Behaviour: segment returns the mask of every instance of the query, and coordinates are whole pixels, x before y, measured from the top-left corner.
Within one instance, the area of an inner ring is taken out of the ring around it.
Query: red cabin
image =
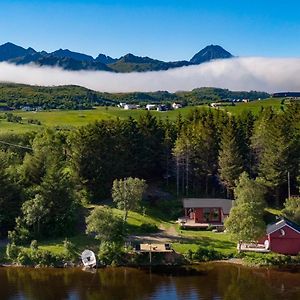
[[[194,227],[201,227],[201,224],[208,226],[209,224],[216,225],[223,225],[224,219],[228,216],[233,204],[233,200],[226,199],[206,198],[186,198],[182,200],[185,212],[185,227],[189,226]]]
[[[264,239],[264,243],[267,249],[277,253],[288,255],[297,255],[300,251],[300,226],[291,221],[286,219],[282,219],[276,223],[272,224],[267,227],[267,233]]]

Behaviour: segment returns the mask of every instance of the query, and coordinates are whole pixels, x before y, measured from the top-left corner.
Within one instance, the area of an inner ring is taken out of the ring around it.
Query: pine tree
[[[5,237],[8,229],[12,229],[16,218],[19,212],[20,207],[21,197],[20,189],[17,184],[13,182],[7,172],[6,155],[2,150],[0,153],[0,237],[2,233]]]
[[[221,182],[224,184],[227,190],[227,196],[231,196],[237,180],[243,171],[244,165],[242,153],[241,144],[239,140],[239,133],[236,124],[235,119],[231,118],[228,123],[221,136],[221,141],[219,155],[219,174]]]

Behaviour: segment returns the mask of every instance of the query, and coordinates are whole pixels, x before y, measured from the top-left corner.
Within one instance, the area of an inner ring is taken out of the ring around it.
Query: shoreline
[[[125,267],[137,269],[144,268],[184,268],[193,267],[210,264],[227,264],[245,267],[248,268],[270,268],[275,269],[284,267],[287,268],[291,268],[300,267],[300,263],[276,265],[267,265],[251,264],[247,262],[240,258],[232,258],[225,260],[216,260],[197,262],[193,262],[189,264],[173,264],[175,265],[167,264],[155,264],[151,265],[147,264],[133,265],[132,264],[115,266],[109,265],[100,265],[95,268],[90,268],[95,270],[99,269],[112,268],[118,268]],[[0,268],[23,268],[44,269],[42,268],[49,269],[47,268],[54,269],[74,269],[79,268],[84,269],[84,265],[80,264],[69,263],[64,265],[58,266],[31,265],[23,265],[7,263],[0,263]]]

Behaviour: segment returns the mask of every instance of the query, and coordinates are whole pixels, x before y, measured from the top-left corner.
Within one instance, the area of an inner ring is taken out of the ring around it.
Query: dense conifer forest
[[[2,237],[10,236],[14,241],[29,241],[35,238],[65,236],[76,230],[82,205],[88,203],[101,203],[110,197],[113,180],[132,176],[146,180],[147,184],[158,184],[178,197],[186,196],[233,197],[233,190],[241,174],[246,171],[251,178],[256,178],[267,188],[267,201],[269,206],[281,208],[288,192],[288,175],[289,173],[291,194],[296,194],[299,186],[300,164],[300,103],[292,100],[284,111],[275,112],[270,108],[263,109],[256,117],[250,111],[234,116],[221,110],[193,110],[184,120],[180,115],[175,122],[169,120],[161,121],[149,113],[144,113],[137,121],[133,119],[100,121],[72,130],[46,130],[42,132],[19,135],[8,134],[1,136],[1,141],[9,144],[0,143],[0,228]]]

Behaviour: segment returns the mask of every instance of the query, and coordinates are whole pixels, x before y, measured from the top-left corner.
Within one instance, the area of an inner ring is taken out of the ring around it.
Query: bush
[[[8,243],[6,247],[6,254],[7,258],[13,261],[15,261],[17,259],[19,251],[19,247],[17,246],[13,243]]]
[[[65,260],[65,257],[61,255],[56,255],[46,250],[42,250],[37,248],[37,244],[35,240],[31,245],[30,249],[26,248],[19,247],[14,244],[8,244],[6,249],[6,253],[7,257],[15,263],[26,266],[33,266],[37,265],[44,266],[59,266],[63,265],[63,261]]]
[[[25,251],[20,251],[18,254],[17,259],[17,263],[21,265],[32,265],[33,263],[29,254]]]
[[[288,255],[284,255],[273,253],[248,253],[244,255],[244,259],[247,263],[251,265],[262,266],[279,266],[286,265],[297,264],[300,262],[300,258],[299,256],[295,256],[293,257]]]
[[[194,252],[191,250],[188,251],[185,256],[188,260],[192,261],[196,261],[200,262],[205,261],[220,260],[229,258],[233,256],[232,254],[226,255],[210,247],[205,247],[199,246],[197,250]]]
[[[34,250],[38,250],[38,244],[36,240],[32,240],[30,246],[31,250],[36,251]]]
[[[27,122],[28,124],[32,124],[41,125],[41,122],[39,120],[35,119],[28,119]]]
[[[146,233],[154,233],[158,231],[159,230],[157,226],[155,225],[157,224],[149,223],[142,223],[140,226],[140,228],[141,232]]]
[[[67,239],[65,239],[64,242],[64,246],[65,250],[66,258],[71,261],[74,262],[78,259],[78,252],[75,246],[72,242]]]
[[[120,265],[123,261],[124,263],[124,250],[123,246],[118,243],[112,242],[102,242],[99,249],[98,256],[100,263],[104,265]]]

